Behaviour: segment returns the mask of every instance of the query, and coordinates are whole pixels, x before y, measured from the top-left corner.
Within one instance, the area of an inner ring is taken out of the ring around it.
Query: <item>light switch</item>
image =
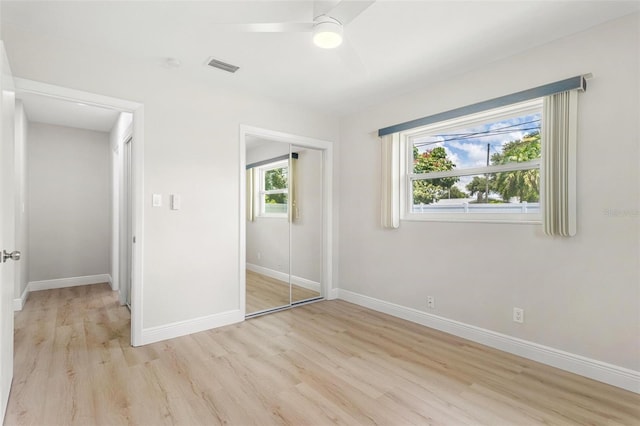
[[[162,195],[160,194],[153,194],[152,197],[152,207],[160,207],[162,204]]]
[[[179,210],[181,206],[181,198],[179,194],[171,194],[171,209],[174,210]]]

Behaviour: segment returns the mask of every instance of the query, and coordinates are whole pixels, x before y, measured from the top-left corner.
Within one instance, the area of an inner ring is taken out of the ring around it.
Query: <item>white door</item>
[[[0,40],[0,64],[2,72],[0,79],[0,221],[0,420],[4,418],[13,376],[13,303],[15,263],[13,259],[6,259],[4,252],[13,253],[15,240],[15,212],[14,208],[15,184],[14,169],[15,165],[14,152],[14,118],[15,96],[12,76],[3,43]],[[13,257],[18,258],[19,254],[15,253]]]

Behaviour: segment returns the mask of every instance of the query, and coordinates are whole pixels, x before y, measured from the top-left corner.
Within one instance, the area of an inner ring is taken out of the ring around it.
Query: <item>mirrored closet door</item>
[[[322,173],[323,151],[255,137],[246,137],[246,192],[247,196],[246,227],[246,313],[248,317],[289,307],[295,304],[322,298],[323,208]]]
[[[297,153],[291,159],[291,217],[290,228],[291,242],[290,246],[291,272],[290,276],[292,304],[316,298],[321,296],[323,241],[323,231],[322,151],[316,149],[292,146],[292,153]]]

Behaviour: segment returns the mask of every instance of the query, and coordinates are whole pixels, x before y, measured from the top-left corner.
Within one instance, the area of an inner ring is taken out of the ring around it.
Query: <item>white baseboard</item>
[[[621,367],[524,340],[442,317],[345,290],[338,289],[338,298],[346,301],[438,330],[516,355],[599,381],[640,394],[640,372]]]
[[[320,283],[300,277],[295,276],[291,276],[291,283],[299,287],[300,287],[313,291],[320,293],[321,293],[321,287]]]
[[[142,330],[141,344],[144,345],[160,341],[183,336],[239,322],[244,321],[244,316],[240,310],[235,310],[188,320],[171,323],[166,325],[148,328]]]
[[[17,311],[21,311],[23,308],[27,300],[29,293],[29,286],[27,285],[19,298],[14,298],[13,300],[13,304],[14,312]]]
[[[109,274],[109,278],[108,282],[110,286],[112,291],[117,291],[119,290],[117,281]]]
[[[246,268],[251,271],[285,282],[289,282],[289,274],[281,272],[267,268],[258,265],[247,263]],[[321,287],[320,283],[300,277],[295,276],[291,276],[291,283],[300,287],[320,293],[321,291]]]
[[[27,289],[30,291],[36,291],[54,289],[102,283],[111,283],[111,278],[110,274],[99,274],[97,275],[84,276],[47,280],[35,281],[29,282]]]
[[[339,298],[339,295],[340,289],[337,289],[333,288],[335,289],[330,289],[329,292],[327,299],[328,300],[333,300]]]

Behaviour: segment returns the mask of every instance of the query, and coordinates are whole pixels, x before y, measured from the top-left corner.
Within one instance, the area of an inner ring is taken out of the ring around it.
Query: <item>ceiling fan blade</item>
[[[216,24],[216,28],[223,31],[234,32],[245,32],[268,33],[304,32],[309,32],[313,31],[314,22],[287,22],[285,23],[259,23],[237,24]]]
[[[351,43],[350,43],[348,38],[345,38],[341,46],[336,49],[338,54],[345,66],[355,74],[357,74],[362,77],[366,76],[369,73],[365,65],[357,51]]]
[[[329,11],[335,8],[340,2],[340,0],[315,0],[313,6],[313,19],[323,15],[327,15]]]
[[[375,0],[359,0],[355,1],[343,0],[325,14],[337,20],[344,25],[345,25],[354,19],[375,2]]]

